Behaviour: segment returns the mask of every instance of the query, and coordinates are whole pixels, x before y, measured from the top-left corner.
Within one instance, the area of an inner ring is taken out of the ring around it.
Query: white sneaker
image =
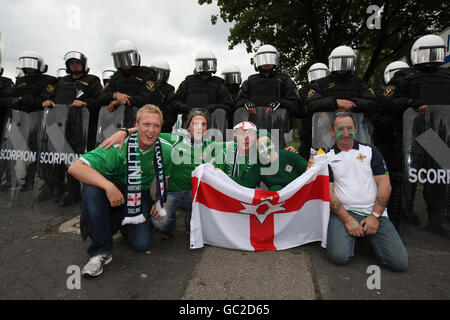
[[[82,275],[84,276],[88,276],[95,277],[101,275],[103,271],[103,266],[109,264],[112,260],[112,253],[107,253],[109,254],[102,254],[91,257],[88,263],[83,267],[82,271]]]

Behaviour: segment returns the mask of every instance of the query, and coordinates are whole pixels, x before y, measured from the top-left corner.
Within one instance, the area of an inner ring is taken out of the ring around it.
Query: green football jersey
[[[106,150],[100,147],[100,146],[84,154],[79,159],[97,171],[101,173],[106,174],[120,181],[126,185],[127,181],[127,166],[126,162],[128,143],[128,137],[123,146],[122,151],[119,151],[119,145],[116,145]],[[155,176],[154,163],[155,151],[153,146],[151,149],[144,151],[140,149],[140,157],[142,173],[141,178],[141,184],[142,190],[148,190]],[[171,144],[165,140],[160,138],[162,153],[164,172],[167,179],[171,175],[172,163],[171,159],[172,149],[173,149]]]

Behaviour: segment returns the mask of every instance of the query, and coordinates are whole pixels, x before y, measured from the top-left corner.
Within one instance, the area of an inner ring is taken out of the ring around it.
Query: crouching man
[[[162,229],[166,223],[161,218],[165,216],[166,200],[166,188],[171,168],[171,157],[172,147],[167,141],[158,138],[163,122],[163,117],[159,108],[153,105],[145,105],[137,112],[136,123],[137,131],[129,136],[121,152],[117,146],[106,150],[98,147],[82,156],[68,168],[67,172],[84,184],[82,194],[83,211],[82,218],[86,225],[86,230],[92,242],[87,251],[90,257],[89,261],[82,270],[82,275],[97,276],[103,272],[103,266],[112,261],[112,237],[119,229],[124,238],[134,250],[141,252],[146,251],[150,242],[151,224]],[[157,195],[152,198],[149,193],[151,183],[155,179],[157,187]]]

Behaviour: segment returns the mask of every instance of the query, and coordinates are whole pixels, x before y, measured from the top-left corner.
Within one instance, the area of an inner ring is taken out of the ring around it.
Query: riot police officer
[[[0,125],[2,129],[4,120],[6,106],[2,103],[2,98],[6,97],[7,91],[7,89],[11,89],[14,85],[13,81],[9,78],[5,77],[2,76],[4,71],[4,69],[0,64],[0,100],[1,98],[0,102]]]
[[[434,35],[427,35],[418,39],[411,48],[411,60],[414,67],[405,71],[399,70],[390,82],[385,88],[383,96],[392,98],[389,104],[385,104],[385,111],[396,118],[396,123],[401,123],[403,118],[403,114],[406,109],[412,108],[420,114],[424,114],[428,111],[429,105],[450,105],[450,71],[438,66],[444,61],[445,51],[445,44],[441,37]],[[450,224],[447,215],[447,211],[446,186],[438,184],[431,184],[426,183],[424,186],[424,197],[427,204],[428,213],[432,229],[436,232],[446,237],[450,238]],[[417,145],[413,145],[413,154],[413,158],[420,158],[425,159],[422,149]],[[413,220],[416,219],[415,214],[408,212],[409,218]],[[419,121],[414,123],[415,127],[423,125]],[[416,157],[414,155],[419,153],[423,154]],[[408,177],[402,176],[403,180]],[[396,138],[404,140],[400,137]]]
[[[55,77],[44,74],[47,72],[48,68],[42,56],[37,51],[24,51],[19,57],[18,67],[23,71],[24,75],[21,77],[17,78],[15,85],[11,88],[7,89],[5,93],[8,97],[5,102],[7,107],[27,112],[39,111],[43,110],[42,102],[48,99],[53,91],[57,80]]]
[[[339,46],[332,51],[329,57],[329,67],[331,74],[314,82],[311,87],[308,93],[307,104],[307,110],[308,114],[312,114],[316,112],[331,112],[341,110],[371,114],[377,110],[377,100],[374,91],[366,81],[354,75],[356,60],[356,55],[352,48],[345,46]]]
[[[284,135],[282,134],[289,131],[289,116],[291,112],[296,112],[299,107],[298,100],[298,92],[295,84],[288,75],[277,71],[280,65],[279,60],[279,54],[276,48],[271,45],[262,45],[257,51],[255,57],[255,69],[258,73],[250,76],[243,83],[241,87],[240,93],[235,104],[235,110],[233,118],[233,125],[252,117],[257,117],[256,123],[258,128],[263,129],[279,129],[280,147],[285,147]],[[264,111],[258,114],[261,110]]]
[[[43,58],[38,52],[29,50],[20,54],[18,61],[18,68],[23,72],[23,76],[17,78],[14,86],[7,88],[5,94],[7,98],[2,98],[3,105],[9,108],[30,113],[43,110],[42,103],[50,97],[54,89],[57,80],[54,76],[46,75],[48,68]],[[32,163],[27,165],[26,170],[26,174],[24,184],[20,187],[20,191],[26,191],[32,189],[34,182],[34,178],[37,166],[37,163]],[[38,131],[33,129],[28,138],[27,142],[29,146],[36,146],[38,142]],[[36,116],[36,121],[41,121],[40,116]]]
[[[237,66],[233,65],[228,65],[222,70],[221,74],[226,86],[229,91],[230,92],[233,104],[235,103],[239,94],[240,86],[242,82],[242,78],[240,69]]]
[[[395,227],[399,230],[401,217],[402,193],[402,137],[402,121],[398,121],[388,112],[392,102],[392,96],[384,96],[384,89],[380,92],[376,92],[380,107],[373,117],[373,128],[374,126],[373,139],[374,143],[382,154],[387,166],[389,170],[390,178],[392,189],[388,205],[389,218]],[[391,80],[398,71],[405,71],[410,67],[406,62],[400,61],[395,61],[387,65],[384,72],[384,85],[388,86]],[[418,220],[413,223],[417,224]]]
[[[306,113],[306,102],[309,90],[312,84],[316,81],[327,76],[331,73],[327,66],[323,63],[315,63],[310,66],[307,72],[308,86],[303,87],[299,89],[300,103],[302,111],[299,115],[302,119],[302,124],[300,130],[300,138],[301,144],[299,148],[299,153],[304,159],[308,159],[310,156],[310,151],[312,144],[312,119],[313,113]]]
[[[156,75],[156,90],[158,90],[161,97],[161,100],[158,105],[161,111],[163,112],[164,122],[161,132],[168,133],[172,133],[172,128],[177,120],[177,112],[173,108],[172,104],[172,100],[174,96],[175,88],[168,83],[171,71],[170,66],[166,60],[162,59],[157,59],[151,63],[150,67]]]
[[[240,69],[234,65],[228,65],[222,70],[221,75],[224,81],[225,85],[230,93],[231,98],[233,105],[235,104],[240,91],[240,86],[242,82],[242,78]],[[233,117],[233,113],[229,111],[228,118],[229,127],[232,126]]]
[[[71,105],[75,108],[81,108],[86,107],[89,111],[87,149],[90,150],[95,147],[96,131],[98,119],[98,106],[95,99],[100,95],[102,88],[100,80],[97,76],[89,74],[88,59],[84,54],[78,51],[69,51],[64,55],[65,71],[67,75],[58,80],[49,100],[43,102],[43,107],[53,107],[57,104]],[[75,203],[81,199],[80,188],[79,182],[67,174],[67,189],[62,198],[61,206],[66,206]],[[51,185],[55,188],[61,187],[66,173],[65,164],[55,166],[55,174],[46,178],[46,183]],[[69,128],[67,126],[65,134],[66,139],[73,149],[80,153],[84,152],[86,146],[82,144],[81,137],[78,132],[68,132]],[[77,123],[82,123],[80,110],[70,110],[68,117]],[[44,193],[41,193],[41,200],[45,197]],[[55,185],[48,180],[55,180]],[[61,195],[63,190],[59,190],[58,194]],[[52,192],[47,192],[48,197]],[[74,128],[77,130],[82,128]]]
[[[111,69],[107,69],[102,72],[102,78],[103,86],[106,86],[110,79],[113,75],[115,72],[115,71]]]
[[[141,57],[135,45],[130,40],[120,40],[114,44],[112,51],[114,66],[117,70],[106,85],[98,98],[98,102],[99,106],[108,106],[108,111],[112,112],[120,105],[139,108],[146,104],[153,104],[158,105],[161,98],[156,88],[156,76],[150,69],[141,67]],[[124,126],[129,127],[133,126],[135,119],[130,119],[126,120]]]
[[[89,135],[88,150],[92,150],[95,146],[96,127],[98,119],[98,106],[95,99],[101,94],[102,86],[98,77],[94,75],[89,74],[88,59],[83,53],[76,51],[69,51],[64,56],[64,61],[66,66],[65,71],[67,75],[58,80],[52,93],[49,100],[43,102],[43,107],[54,107],[55,104],[68,104],[77,107],[87,107],[89,111]]]
[[[174,109],[179,113],[183,113],[183,119],[186,119],[187,114],[191,111],[199,110],[208,112],[210,121],[210,128],[218,129],[224,138],[228,126],[227,119],[227,114],[232,106],[230,94],[223,81],[220,77],[214,76],[217,70],[217,60],[213,52],[209,50],[202,50],[195,56],[195,73],[186,77],[184,81],[179,86],[175,94],[173,101]]]

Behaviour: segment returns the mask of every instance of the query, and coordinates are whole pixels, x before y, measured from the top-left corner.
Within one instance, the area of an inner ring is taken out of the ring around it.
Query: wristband
[[[130,134],[127,128],[123,127],[124,128],[121,128],[118,130],[126,132],[127,136],[130,135]]]
[[[382,218],[380,217],[382,216],[378,214],[375,212],[370,213],[378,219]]]

